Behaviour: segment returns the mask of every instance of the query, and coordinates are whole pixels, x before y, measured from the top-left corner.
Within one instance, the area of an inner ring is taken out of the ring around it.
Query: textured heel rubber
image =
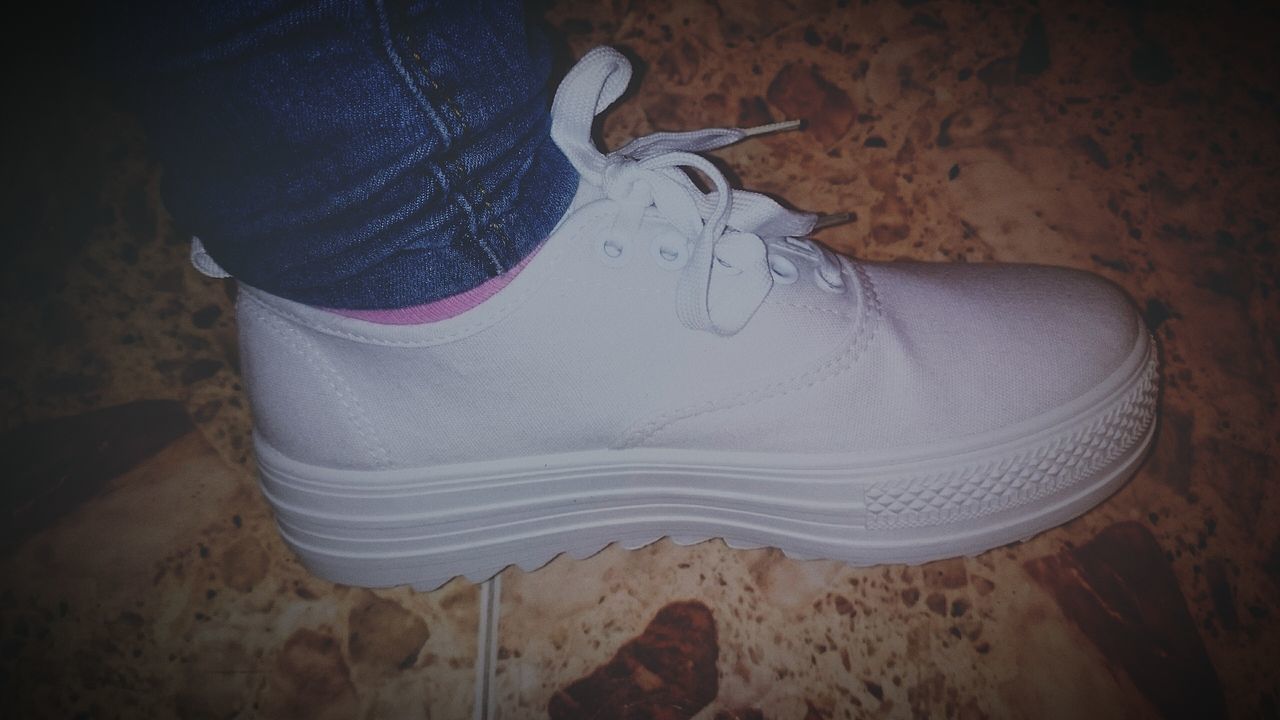
[[[313,573],[339,583],[374,587],[406,584],[430,590],[457,576],[480,582],[512,564],[531,571],[563,553],[582,559],[615,542],[634,549],[666,536],[682,546],[720,537],[732,548],[777,547],[791,557],[837,559],[853,565],[926,562],[949,557],[971,555],[1031,537],[1067,521],[1101,502],[1132,476],[1152,441],[1156,400],[1156,352],[1148,340],[1111,387],[1070,415],[1033,433],[1015,432],[1013,440],[923,459],[814,458],[641,450],[593,451],[422,469],[356,472],[314,467],[290,460],[256,437],[263,490],[273,507],[284,539]]]

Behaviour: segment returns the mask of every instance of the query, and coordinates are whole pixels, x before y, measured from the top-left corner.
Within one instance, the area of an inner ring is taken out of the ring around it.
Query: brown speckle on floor
[[[1165,554],[1145,525],[1134,522],[1122,522],[1105,528],[1099,535],[1080,547],[1066,549],[1054,555],[1025,562],[1027,571],[1036,581],[1050,590],[1065,614],[1118,670],[1122,670],[1165,716],[1220,717],[1226,712],[1222,688]]]
[[[666,720],[687,720],[708,704],[718,693],[716,666],[718,651],[715,621],[707,607],[700,602],[675,602],[660,609],[641,635],[623,645],[611,659],[588,676],[575,681],[553,695],[547,712],[553,720],[582,720],[607,716],[621,720],[640,720],[650,718]]]

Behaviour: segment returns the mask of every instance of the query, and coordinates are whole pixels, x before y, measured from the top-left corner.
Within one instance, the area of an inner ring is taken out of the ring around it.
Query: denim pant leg
[[[220,3],[170,2],[136,3],[106,19],[101,33],[111,65],[135,80],[132,97],[164,171],[164,202],[179,224],[201,238],[212,259],[243,282],[295,301],[336,308],[373,309],[402,307],[439,299],[470,289],[514,266],[546,236],[565,210],[577,186],[578,176],[549,137],[549,43],[527,20],[519,0],[300,3],[277,0],[240,0]]]

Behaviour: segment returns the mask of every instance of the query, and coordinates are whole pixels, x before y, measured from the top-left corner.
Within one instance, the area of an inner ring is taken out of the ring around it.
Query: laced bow
[[[552,137],[586,182],[599,186],[606,196],[623,206],[621,213],[637,227],[645,210],[653,206],[692,245],[677,286],[677,315],[688,328],[730,335],[742,329],[772,288],[773,278],[768,262],[765,238],[800,238],[812,232],[819,221],[818,215],[788,210],[764,195],[731,188],[722,173],[708,160],[694,153],[726,146],[752,136],[798,127],[796,120],[747,129],[726,128],[679,132],[660,132],[635,139],[605,156],[590,141],[594,118],[614,103],[628,87],[632,68],[624,55],[603,46],[587,53],[568,74],[558,89],[552,108]],[[704,193],[683,169],[694,169],[710,181],[713,189]]]

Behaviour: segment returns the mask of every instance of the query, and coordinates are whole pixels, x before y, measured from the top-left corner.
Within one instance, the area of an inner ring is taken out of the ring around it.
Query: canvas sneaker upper
[[[604,48],[590,52],[565,79],[553,105],[553,136],[583,177],[573,206],[530,263],[503,291],[462,315],[426,325],[387,326],[336,315],[242,286],[238,308],[244,371],[253,407],[258,441],[299,462],[331,468],[372,469],[410,468],[587,451],[651,448],[683,452],[790,454],[837,458],[923,455],[939,447],[969,448],[1039,431],[1122,379],[1148,340],[1135,311],[1119,289],[1088,273],[1046,267],[856,263],[805,239],[819,218],[783,208],[768,197],[731,189],[718,169],[695,153],[740,140],[754,131],[718,130],[651,135],[604,155],[590,143],[591,122],[626,89],[631,69],[620,53]],[[685,171],[694,170],[711,187],[705,193]]]

